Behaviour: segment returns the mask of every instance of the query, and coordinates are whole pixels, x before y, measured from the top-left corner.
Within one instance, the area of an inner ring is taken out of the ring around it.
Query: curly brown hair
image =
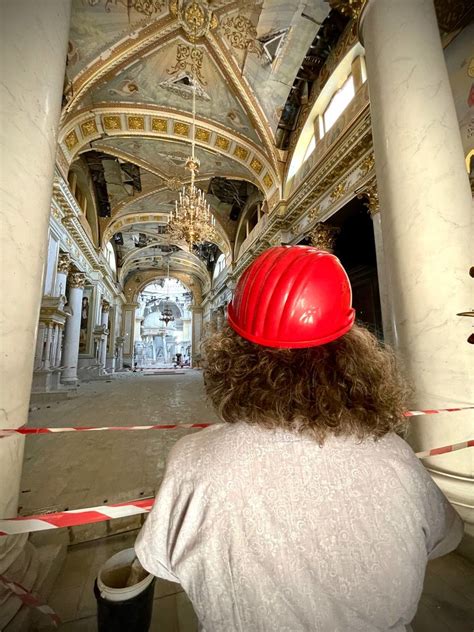
[[[321,445],[328,435],[351,435],[361,439],[368,437],[379,438],[391,431],[404,435],[408,419],[403,415],[410,391],[397,368],[394,354],[364,327],[356,325],[345,335],[333,342],[321,346],[302,349],[277,349],[265,347],[250,342],[236,334],[227,324],[224,329],[204,341],[204,381],[208,397],[223,420],[230,423],[242,421],[270,428],[277,427],[312,435]]]

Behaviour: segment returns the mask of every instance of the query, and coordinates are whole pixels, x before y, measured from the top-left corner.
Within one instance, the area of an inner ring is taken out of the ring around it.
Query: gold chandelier
[[[168,232],[171,237],[179,241],[184,241],[188,243],[191,249],[195,245],[201,244],[208,241],[215,241],[217,236],[216,230],[213,224],[214,220],[210,210],[210,206],[206,199],[204,191],[196,187],[195,179],[200,167],[200,161],[195,155],[196,94],[196,85],[194,69],[194,63],[196,55],[195,46],[193,41],[191,73],[192,77],[192,103],[191,156],[186,160],[185,167],[190,173],[190,184],[183,187],[179,194],[179,200],[175,202],[175,208],[172,212],[168,224]]]

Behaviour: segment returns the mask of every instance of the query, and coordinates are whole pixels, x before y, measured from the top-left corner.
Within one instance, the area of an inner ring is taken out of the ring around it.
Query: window
[[[303,162],[305,162],[313,152],[315,149],[316,145],[316,141],[315,136],[313,136],[310,141],[306,150],[304,157]]]
[[[116,272],[116,261],[114,249],[111,242],[108,242],[104,250],[104,256],[113,271]]]
[[[215,278],[221,273],[225,266],[225,255],[221,254],[218,258],[215,265],[213,277]]]
[[[355,93],[354,88],[354,83],[352,75],[351,75],[342,86],[334,95],[328,105],[323,115],[324,123],[324,132],[327,133],[331,128],[353,98]]]

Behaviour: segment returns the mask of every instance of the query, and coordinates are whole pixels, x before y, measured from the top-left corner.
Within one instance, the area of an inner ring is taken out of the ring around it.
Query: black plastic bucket
[[[94,584],[94,592],[97,602],[98,632],[148,632],[150,626],[152,615],[155,578],[151,575],[147,574],[134,585],[127,588],[126,584],[135,555],[134,549],[127,549],[111,557],[102,567]]]

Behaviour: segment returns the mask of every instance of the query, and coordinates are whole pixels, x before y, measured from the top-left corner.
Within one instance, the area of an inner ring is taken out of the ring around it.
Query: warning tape
[[[420,459],[443,454],[467,448],[474,447],[474,439],[458,443],[429,450],[416,453],[416,456]]]
[[[0,437],[13,434],[30,435],[35,435],[52,433],[75,432],[121,431],[150,430],[198,429],[204,429],[212,425],[211,423],[187,423],[183,424],[165,424],[145,425],[123,426],[109,426],[103,427],[85,426],[63,427],[36,427],[24,426],[17,428],[0,429]],[[466,406],[464,407],[439,409],[417,410],[405,411],[404,416],[409,417],[424,415],[432,415],[447,412],[456,412],[465,410],[474,409],[474,406]]]
[[[127,517],[147,513],[151,510],[154,500],[153,498],[146,498],[122,503],[105,505],[82,509],[71,510],[46,514],[41,514],[0,520],[0,536],[11,535],[36,531],[77,526],[102,522],[117,518]]]
[[[207,423],[192,423],[190,424],[164,424],[150,425],[118,426],[97,427],[89,426],[61,427],[34,427],[24,426],[14,429],[4,429],[0,428],[0,437],[12,434],[31,435],[54,433],[75,432],[119,431],[152,430],[192,429],[204,429],[214,424]]]
[[[122,503],[105,505],[88,508],[45,514],[41,514],[0,520],[0,536],[11,535],[58,528],[71,527],[107,521],[112,519],[132,516],[147,513],[152,509],[154,498],[147,498]],[[415,454],[420,459],[468,448],[474,447],[474,439],[463,442],[441,447]]]
[[[29,607],[37,609],[49,617],[56,628],[61,624],[61,620],[54,610],[43,600],[35,593],[30,592],[20,584],[9,579],[2,575],[0,575],[0,583],[4,585],[7,589],[22,601],[22,603]]]

